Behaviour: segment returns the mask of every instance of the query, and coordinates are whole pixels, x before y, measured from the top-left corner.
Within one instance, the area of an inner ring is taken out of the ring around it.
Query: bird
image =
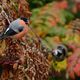
[[[9,24],[8,28],[3,31],[0,35],[0,40],[2,40],[11,36],[15,36],[17,38],[21,37],[20,38],[22,37],[27,33],[28,29],[29,19],[24,17],[21,17],[13,21]]]
[[[67,54],[67,47],[63,45],[58,45],[57,48],[52,50],[52,55],[53,55],[55,60],[60,61],[64,60]]]

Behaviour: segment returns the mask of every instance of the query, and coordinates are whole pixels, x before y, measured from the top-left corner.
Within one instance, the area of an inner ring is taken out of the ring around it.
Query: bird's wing
[[[6,32],[11,28],[7,28],[5,32],[3,33],[6,34]]]

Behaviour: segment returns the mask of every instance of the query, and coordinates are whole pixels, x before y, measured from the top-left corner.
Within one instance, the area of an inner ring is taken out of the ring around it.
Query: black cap
[[[29,19],[24,17],[19,18],[22,20],[27,24],[29,23]]]

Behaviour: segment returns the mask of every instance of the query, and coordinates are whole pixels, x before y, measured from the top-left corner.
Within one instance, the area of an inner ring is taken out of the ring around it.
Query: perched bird
[[[67,54],[67,50],[66,46],[62,45],[58,45],[60,46],[57,46],[57,48],[53,50],[52,51],[52,55],[53,55],[55,60],[60,61],[64,60],[64,58],[65,58]]]
[[[25,18],[26,17],[23,17],[19,18],[10,23],[8,28],[1,34],[0,35],[0,40],[4,39],[8,37],[13,36],[18,39],[24,37],[25,33],[26,34],[28,30],[29,19]]]

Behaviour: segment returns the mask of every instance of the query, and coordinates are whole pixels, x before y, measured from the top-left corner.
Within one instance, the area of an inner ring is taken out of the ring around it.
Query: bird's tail
[[[1,34],[0,35],[0,40],[2,40],[8,37],[6,36],[8,35]]]

